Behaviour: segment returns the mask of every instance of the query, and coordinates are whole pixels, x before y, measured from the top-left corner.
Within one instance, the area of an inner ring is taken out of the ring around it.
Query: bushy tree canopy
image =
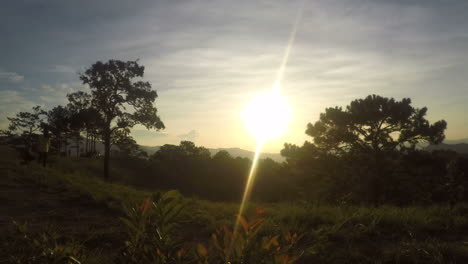
[[[438,121],[432,124],[425,118],[427,111],[427,107],[419,108],[415,108],[411,106],[411,101],[408,97],[398,101],[392,98],[387,98],[376,95],[370,95],[363,99],[358,99],[351,102],[344,110],[340,107],[327,108],[320,116],[319,120],[313,124],[309,123],[307,126],[306,134],[314,138],[314,143],[319,147],[325,150],[337,153],[345,151],[390,151],[398,149],[414,148],[418,142],[427,142],[435,144],[442,142],[447,123],[443,120]]]
[[[94,64],[79,76],[84,84],[88,84],[91,90],[92,99],[92,105],[100,111],[106,123],[110,124],[116,120],[116,128],[132,127],[137,124],[141,124],[150,129],[163,129],[164,125],[157,114],[157,110],[153,104],[157,96],[157,92],[153,90],[150,83],[140,80],[144,74],[144,66],[140,66],[137,61],[130,61],[110,60],[104,63],[99,61]],[[133,108],[133,111],[128,111],[128,108]]]
[[[447,124],[443,119],[432,124],[426,119],[427,108],[413,108],[410,98],[405,98],[400,101],[376,95],[370,95],[365,98],[352,101],[345,109],[338,107],[327,108],[318,121],[307,125],[306,134],[313,137],[313,143],[307,141],[301,147],[287,143],[281,154],[287,158],[287,164],[300,192],[310,199],[322,199],[330,201],[346,202],[351,201],[377,204],[386,202],[401,203],[412,201],[428,201],[434,191],[442,185],[440,168],[445,167],[433,161],[431,155],[426,155],[415,146],[421,142],[436,144],[442,142]]]

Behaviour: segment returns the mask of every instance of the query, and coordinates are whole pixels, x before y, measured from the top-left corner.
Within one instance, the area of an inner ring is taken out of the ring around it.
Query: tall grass
[[[400,207],[390,206],[370,207],[354,205],[332,205],[299,202],[267,204],[250,203],[247,212],[254,212],[256,208],[261,208],[265,211],[262,227],[258,232],[259,237],[271,237],[275,234],[304,234],[296,246],[304,250],[297,263],[468,263],[468,205],[460,204],[453,206],[443,205]],[[2,153],[0,164],[4,177],[14,178],[22,182],[26,181],[35,184],[39,188],[61,188],[77,192],[91,199],[96,203],[117,210],[121,216],[125,215],[125,207],[134,206],[152,195],[152,191],[136,189],[121,183],[110,183],[102,181],[99,161],[88,161],[84,164],[72,159],[58,159],[53,168],[43,168],[36,164],[21,166],[11,154]],[[197,244],[203,244],[208,249],[212,234],[217,232],[222,225],[232,228],[238,208],[238,204],[205,201],[194,198],[180,197],[185,206],[176,219],[180,224],[180,230],[194,250],[203,253],[203,249],[197,249]],[[96,259],[110,259],[100,255],[95,255]],[[125,241],[117,241],[123,246]]]

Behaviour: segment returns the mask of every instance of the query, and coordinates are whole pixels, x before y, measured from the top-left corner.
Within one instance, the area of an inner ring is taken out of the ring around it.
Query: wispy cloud
[[[13,72],[4,71],[0,69],[0,80],[5,80],[14,83],[16,83],[24,81],[24,76],[21,75],[17,73]]]
[[[54,65],[54,66],[46,70],[46,71],[56,73],[60,73],[77,74],[78,72],[78,70],[73,67],[65,65]]]
[[[0,127],[6,127],[8,124],[6,117],[12,117],[17,113],[21,111],[30,111],[33,106],[36,105],[34,102],[26,98],[25,95],[17,91],[11,90],[0,90]]]
[[[183,140],[193,141],[197,139],[199,137],[199,133],[195,130],[191,130],[188,132],[183,134],[179,134],[177,137]]]

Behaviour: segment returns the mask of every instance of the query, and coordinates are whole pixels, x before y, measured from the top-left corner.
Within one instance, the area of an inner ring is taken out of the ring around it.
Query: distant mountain
[[[139,145],[139,147],[149,155],[151,155],[158,151],[160,148],[160,146],[149,146]]]
[[[209,149],[212,155],[216,154],[218,152],[223,150],[228,152],[231,156],[235,157],[239,157],[253,159],[255,154],[255,152],[250,151],[241,149],[239,148],[219,148],[215,149]],[[260,156],[261,159],[269,158],[273,160],[278,162],[282,162],[286,159],[278,153],[261,153]]]
[[[440,143],[442,144],[434,145],[430,145],[425,148],[425,149],[429,151],[436,150],[450,150],[454,151],[458,153],[464,154],[468,154],[468,144],[466,143],[454,144],[450,144]]]
[[[218,152],[224,150],[228,152],[231,156],[236,157],[246,158],[253,159],[255,153],[251,151],[245,150],[238,148],[208,148],[209,152],[210,150],[211,155],[215,155]],[[285,159],[278,153],[261,153],[260,158],[269,158],[275,161],[279,162],[283,162]],[[142,150],[143,150],[149,154],[147,155],[151,155],[160,149],[160,146],[140,146]]]
[[[465,143],[468,144],[468,138],[464,138],[460,139],[444,139],[443,143],[441,143],[438,145],[430,145],[429,143],[425,142],[423,142],[417,143],[417,147],[421,149],[426,149],[429,147],[432,149],[441,149],[442,145],[443,147],[443,149],[451,149],[452,147],[451,145],[461,144]],[[448,146],[445,145],[450,145]]]
[[[468,145],[468,138],[464,138],[462,139],[445,139],[443,142],[443,143],[448,144],[456,144],[467,143]]]

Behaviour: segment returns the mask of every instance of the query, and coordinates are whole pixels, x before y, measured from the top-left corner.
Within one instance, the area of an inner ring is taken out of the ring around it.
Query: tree
[[[447,124],[444,120],[438,121],[431,125],[425,118],[427,111],[426,106],[420,109],[411,107],[411,101],[408,97],[398,101],[392,98],[387,98],[376,95],[370,95],[363,99],[358,99],[351,102],[344,111],[341,107],[328,108],[320,116],[320,120],[313,124],[309,123],[307,126],[306,134],[314,138],[314,143],[319,147],[327,151],[338,153],[353,151],[370,151],[374,153],[397,150],[414,149],[419,142],[428,142],[434,144],[442,142],[445,137],[444,134]]]
[[[208,149],[201,146],[196,146],[193,142],[187,141],[181,141],[179,145],[172,145],[168,144],[161,146],[159,150],[149,157],[150,165],[148,169],[151,180],[145,181],[147,185],[157,179],[158,188],[169,189],[175,188],[187,195],[197,195],[205,199],[234,201],[242,197],[242,193],[249,170],[252,162],[247,158],[232,158],[227,151],[220,151],[212,157]]]
[[[35,106],[32,108],[33,112],[21,112],[17,113],[15,117],[6,117],[10,122],[8,129],[13,132],[16,131],[20,132],[22,135],[26,136],[26,149],[30,151],[32,147],[32,138],[33,134],[42,128],[44,126],[42,117],[47,113],[39,106]]]
[[[209,159],[211,154],[207,148],[203,147],[197,147],[193,142],[189,141],[181,141],[179,145],[175,145],[167,144],[163,145],[160,149],[151,156],[151,159],[156,160],[175,162],[175,163],[180,164],[188,160],[196,160]]]
[[[92,104],[102,117],[101,131],[104,144],[104,177],[109,180],[109,168],[111,137],[114,131],[121,129],[130,128],[138,124],[144,125],[147,129],[164,129],[165,127],[157,114],[157,109],[153,104],[157,96],[156,91],[152,90],[150,83],[140,80],[135,80],[143,77],[144,73],[144,66],[140,66],[137,61],[130,61],[110,60],[104,63],[100,61],[95,63],[83,73],[80,74],[80,78],[84,84],[88,84],[91,90]]]
[[[302,190],[312,198],[323,197],[328,201],[351,202],[366,202],[376,204],[387,202],[402,202],[413,198],[410,194],[423,189],[420,184],[411,188],[401,183],[420,181],[419,174],[410,171],[413,158],[418,155],[417,144],[421,142],[428,142],[434,144],[440,143],[444,138],[444,131],[447,125],[444,119],[431,124],[425,118],[427,111],[426,107],[419,109],[411,106],[411,100],[407,98],[400,101],[375,95],[370,95],[363,99],[354,100],[344,109],[340,107],[327,108],[320,116],[319,120],[313,124],[309,123],[307,127],[306,134],[313,137],[313,143],[305,142],[302,147],[286,144],[281,154],[287,158],[287,165]],[[415,171],[423,169],[423,165],[413,164]]]
[[[47,112],[47,124],[49,129],[55,140],[55,141],[59,154],[62,148],[62,144],[63,135],[67,133],[69,128],[70,117],[70,113],[66,107],[60,106],[56,106]],[[67,144],[65,140],[65,145]],[[66,141],[66,136],[65,139]]]
[[[99,133],[99,128],[103,122],[101,114],[93,107],[92,102],[92,95],[81,91],[70,94],[67,94],[68,102],[67,108],[70,113],[70,124],[74,135],[77,140],[77,149],[81,138],[81,132],[84,130],[86,133],[86,138],[85,151],[87,155],[96,152],[96,140]]]

